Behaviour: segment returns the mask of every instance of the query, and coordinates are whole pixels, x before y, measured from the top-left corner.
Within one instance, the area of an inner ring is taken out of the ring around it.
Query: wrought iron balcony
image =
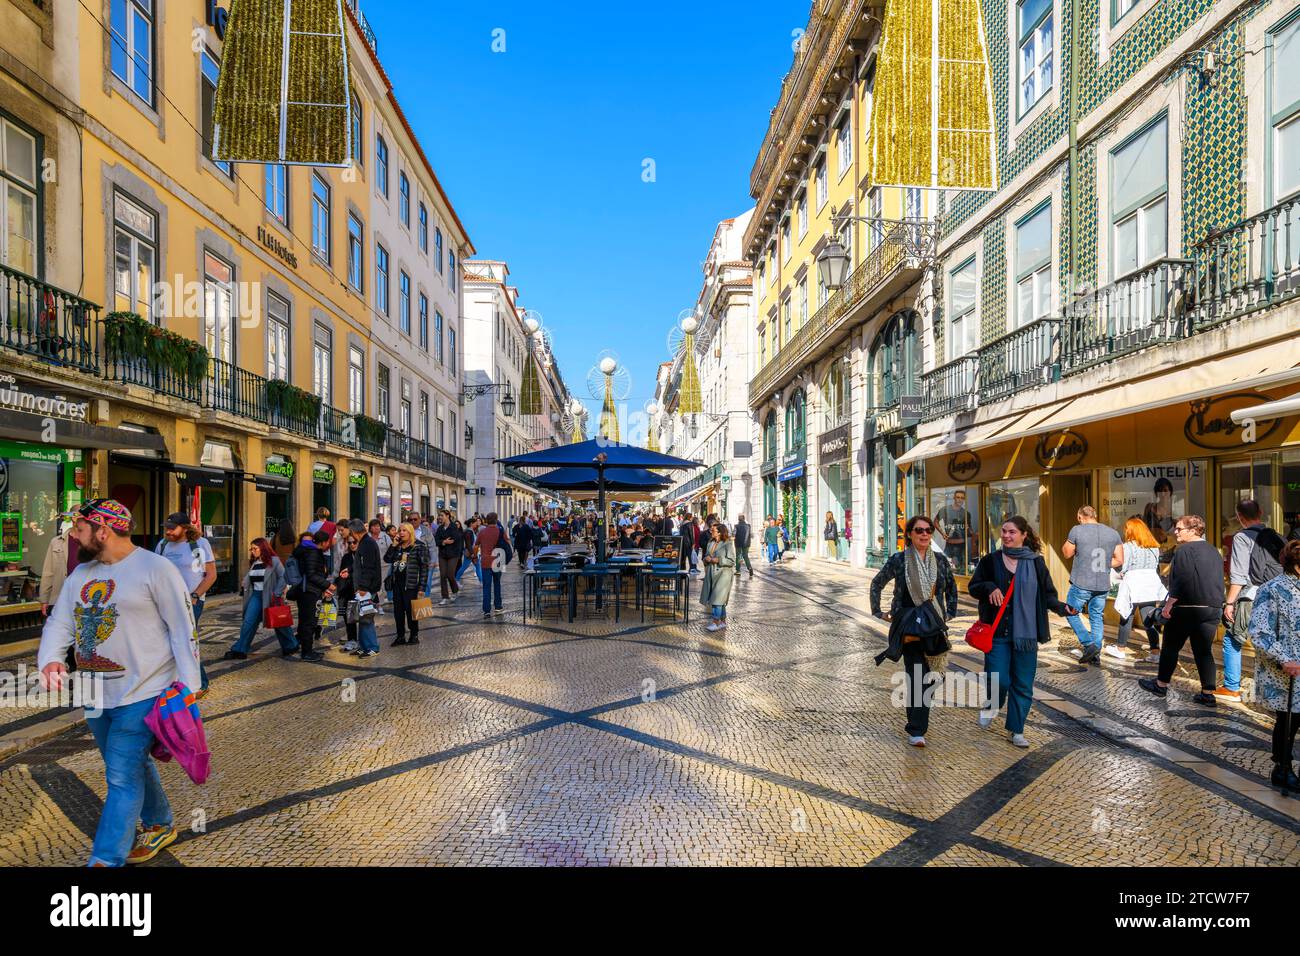
[[[1187,291],[1194,263],[1184,259],[1160,259],[1141,270],[1075,300],[1067,309],[1062,329],[1061,358],[1063,372],[1069,374],[1156,344],[1185,338],[1191,331]]]
[[[978,392],[979,401],[983,403],[995,402],[1023,389],[1036,387],[1054,380],[1058,375],[1060,318],[1049,317],[1040,319],[997,338],[979,349]]]
[[[924,399],[923,416],[927,421],[971,410],[976,406],[976,384],[980,366],[977,354],[971,354],[960,357],[921,376]]]
[[[1274,206],[1231,227],[1213,233],[1191,250],[1196,272],[1187,286],[1190,329],[1197,332],[1253,311],[1282,303],[1300,294],[1300,196]]]
[[[270,418],[266,395],[266,378],[219,359],[211,359],[209,366],[209,371],[201,401],[203,407],[220,411],[250,419],[266,424]]]
[[[750,383],[749,401],[751,408],[759,405],[792,373],[832,345],[851,317],[867,302],[888,297],[919,278],[928,256],[927,250],[933,250],[937,232],[933,221],[896,222],[880,243],[872,249],[849,277],[844,286],[831,294],[826,301],[794,335],[776,351]]]
[[[98,375],[101,367],[95,336],[99,318],[99,306],[13,269],[0,265],[0,347],[35,357],[49,364]]]

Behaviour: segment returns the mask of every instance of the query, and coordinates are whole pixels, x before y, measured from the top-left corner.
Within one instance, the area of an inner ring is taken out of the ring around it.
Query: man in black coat
[[[317,605],[325,594],[332,594],[334,589],[329,580],[326,559],[323,549],[331,541],[332,533],[319,529],[313,536],[304,534],[291,556],[297,561],[303,580],[302,584],[297,588],[296,601],[298,613],[297,634],[302,661],[317,661],[323,658],[322,654],[313,650],[317,616]]]
[[[450,512],[444,510],[439,513],[437,527],[434,532],[434,541],[437,551],[441,593],[440,606],[452,603],[460,590],[457,576],[465,551],[465,543],[464,532],[452,522]]]
[[[534,541],[533,529],[526,516],[521,516],[516,522],[511,531],[510,537],[515,550],[519,556],[519,568],[525,571],[529,554],[533,547]]]
[[[358,600],[376,602],[383,584],[382,559],[378,544],[372,536],[366,533],[365,523],[359,519],[353,519],[348,526],[352,535],[359,539],[352,561],[351,573],[354,593]],[[374,614],[360,617],[357,623],[358,648],[355,653],[360,657],[377,656],[379,647],[376,632]]]
[[[751,529],[744,516],[740,515],[737,520],[733,535],[733,539],[736,552],[736,570],[738,570],[742,561],[748,569],[749,577],[753,578],[753,570],[749,555],[749,548],[752,540]]]

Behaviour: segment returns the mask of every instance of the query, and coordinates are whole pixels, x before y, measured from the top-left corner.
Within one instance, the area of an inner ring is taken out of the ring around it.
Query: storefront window
[[[1040,484],[1038,478],[989,483],[985,509],[987,538],[990,549],[995,550],[1001,547],[1000,530],[1003,523],[1009,518],[1015,515],[1023,516],[1036,533],[1041,535],[1040,494]]]
[[[957,574],[972,574],[976,562],[982,553],[979,524],[980,505],[978,486],[961,485],[932,489],[929,494],[929,515],[935,526],[934,546],[942,549],[951,562]]]
[[[392,513],[392,492],[390,480],[386,477],[380,477],[376,484],[376,507],[379,517],[385,522],[390,522]]]
[[[11,448],[0,448],[0,517],[4,540],[0,548],[4,556],[0,564],[9,573],[0,579],[0,604],[22,603],[35,600],[38,581],[51,540],[59,533],[60,496],[64,487],[63,468],[70,470],[80,463],[63,465],[57,452],[51,453],[34,446],[15,445]]]
[[[1279,529],[1283,536],[1289,540],[1300,539],[1300,450],[1293,450],[1282,453],[1279,469],[1278,498],[1281,512],[1281,525]]]
[[[1187,513],[1205,515],[1204,479],[1206,465],[1199,461],[1178,461],[1107,469],[1102,472],[1101,520],[1122,534],[1125,522],[1132,517],[1140,517],[1148,526],[1161,547],[1163,557],[1166,561],[1176,545],[1172,530],[1177,519]]]
[[[1207,537],[1215,545],[1221,547],[1225,556],[1229,554],[1232,537],[1242,528],[1236,517],[1236,504],[1242,500],[1253,499],[1259,503],[1266,523],[1271,525],[1273,520],[1274,489],[1271,456],[1261,456],[1251,459],[1221,463],[1219,473],[1219,533],[1217,538]]]
[[[404,518],[410,512],[414,510],[414,497],[412,485],[411,481],[403,481],[401,484],[400,507]]]

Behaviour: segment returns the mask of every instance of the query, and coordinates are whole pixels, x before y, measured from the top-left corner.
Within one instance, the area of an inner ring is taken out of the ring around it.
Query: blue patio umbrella
[[[660,471],[691,470],[703,467],[701,462],[684,459],[636,446],[598,437],[589,440],[496,460],[497,463],[522,468],[539,468],[560,469],[575,468],[595,470],[598,495],[598,509],[602,515],[605,510],[605,493],[610,488],[607,470],[652,469]],[[603,561],[606,555],[606,541],[603,532],[597,539],[597,559]]]
[[[599,474],[596,468],[565,467],[553,470],[538,476],[534,479],[538,485],[550,489],[572,491],[599,491]],[[605,478],[605,486],[607,491],[651,491],[673,484],[672,478],[643,469],[620,469]]]

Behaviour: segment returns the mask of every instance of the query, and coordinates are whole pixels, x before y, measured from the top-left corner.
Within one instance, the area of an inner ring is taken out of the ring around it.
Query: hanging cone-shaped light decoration
[[[215,100],[212,157],[220,161],[348,166],[352,150],[346,28],[340,0],[231,0]]]
[[[661,451],[657,437],[657,430],[652,424],[648,431],[646,448],[651,451],[656,452]]]
[[[695,356],[694,341],[694,334],[697,324],[694,319],[686,319],[682,325],[685,334],[681,379],[679,390],[679,398],[678,411],[683,415],[699,414],[703,411],[701,388]]]
[[[599,436],[616,442],[621,441],[619,425],[614,399],[614,375],[617,369],[617,361],[610,357],[601,360],[599,368],[605,379],[604,388],[604,397],[598,432]]]
[[[569,406],[569,414],[572,420],[572,426],[571,443],[577,444],[586,440],[584,421],[583,415],[584,411],[584,407],[578,399],[573,398]]]
[[[997,189],[996,140],[985,25],[980,0],[888,0],[874,94],[870,134],[870,164],[872,185],[991,190]]]
[[[534,416],[542,414],[542,402],[539,375],[536,362],[531,347],[527,351],[520,389],[519,404],[519,412],[521,416]]]

